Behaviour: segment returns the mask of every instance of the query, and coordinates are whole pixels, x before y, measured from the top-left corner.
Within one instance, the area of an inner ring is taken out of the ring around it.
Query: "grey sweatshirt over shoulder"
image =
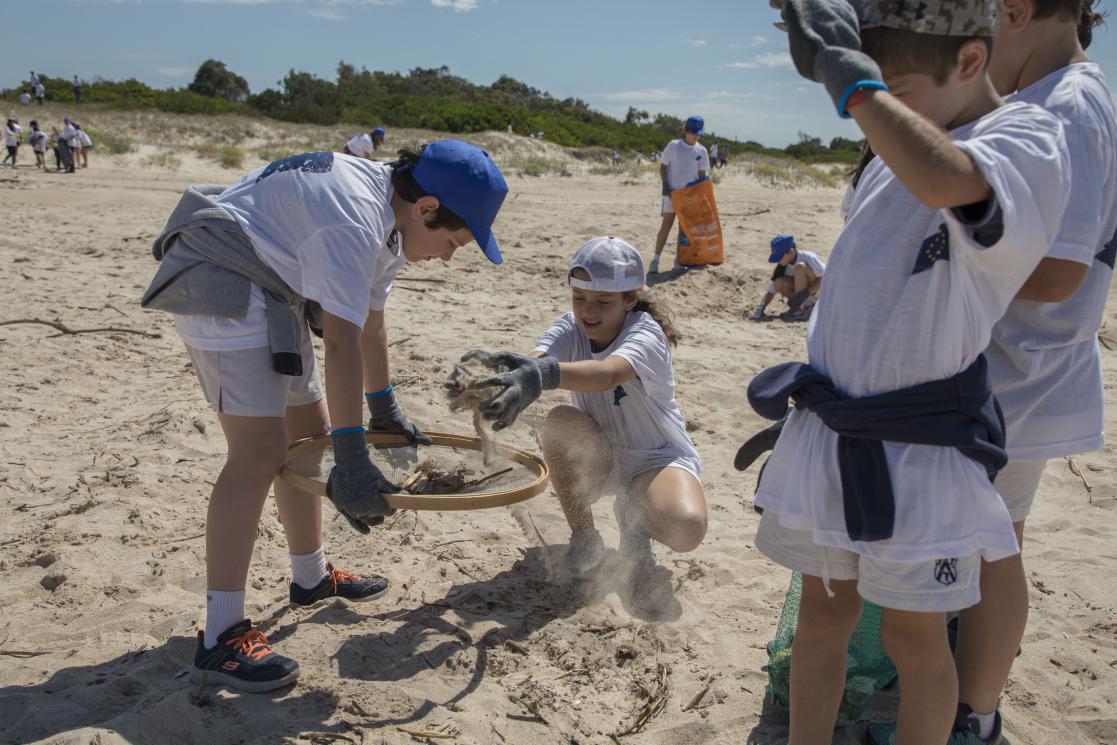
[[[261,287],[265,299],[269,340],[275,372],[298,377],[304,372],[297,344],[298,324],[308,317],[316,328],[317,305],[298,295],[268,266],[258,257],[247,235],[233,217],[215,199],[225,187],[212,185],[194,185],[187,188],[153,245],[153,256],[161,264],[141,300],[141,307],[179,314],[243,319],[247,314],[252,283]]]

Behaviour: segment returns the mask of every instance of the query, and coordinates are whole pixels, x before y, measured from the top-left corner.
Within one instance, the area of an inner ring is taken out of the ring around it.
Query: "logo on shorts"
[[[936,580],[941,584],[949,586],[953,584],[958,578],[957,571],[958,558],[944,559],[936,560],[934,572]]]
[[[617,385],[613,392],[614,402],[614,406],[619,406],[622,399],[627,396],[627,394],[621,385]]]

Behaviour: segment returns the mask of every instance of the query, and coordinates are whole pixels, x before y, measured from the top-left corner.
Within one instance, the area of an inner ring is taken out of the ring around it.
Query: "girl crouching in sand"
[[[572,392],[571,403],[551,409],[543,425],[542,447],[553,485],[572,532],[566,555],[566,570],[582,578],[599,566],[606,555],[603,540],[595,528],[590,505],[606,492],[618,495],[615,507],[620,533],[620,556],[629,569],[626,588],[635,602],[652,600],[646,590],[656,567],[651,539],[682,553],[695,549],[705,536],[707,521],[705,496],[699,480],[702,466],[675,399],[671,348],[678,338],[664,309],[647,293],[643,260],[633,247],[615,237],[598,237],[584,244],[570,261],[568,279],[572,294],[572,311],[560,317],[540,339],[532,356],[475,350],[466,355],[501,373],[474,384],[501,386],[505,390],[481,405],[481,413],[497,430],[506,427],[546,389],[561,388]]]

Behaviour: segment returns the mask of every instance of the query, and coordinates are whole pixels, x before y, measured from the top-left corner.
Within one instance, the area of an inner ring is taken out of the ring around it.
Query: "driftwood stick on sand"
[[[1066,456],[1066,458],[1070,471],[1081,480],[1088,494],[1092,493],[1092,487],[1087,480],[1077,463],[1072,456]]]
[[[712,684],[708,684],[694,695],[688,703],[682,707],[682,711],[688,711],[698,706],[709,691]]]
[[[34,318],[29,319],[15,319],[0,321],[0,326],[20,324],[31,324],[44,325],[55,329],[63,335],[73,335],[103,332],[114,332],[135,334],[150,338],[161,338],[162,334],[128,328],[107,326],[82,329],[74,329],[60,322],[50,321]]]
[[[478,486],[486,482],[504,475],[513,471],[515,468],[509,467],[499,471],[495,472],[486,476],[465,483],[460,487],[459,491],[469,488]]]

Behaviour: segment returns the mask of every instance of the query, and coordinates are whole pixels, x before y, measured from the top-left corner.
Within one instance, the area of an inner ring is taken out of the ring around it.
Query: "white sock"
[[[314,552],[303,554],[289,553],[293,581],[304,589],[311,589],[320,583],[327,574],[327,564],[323,546]]]
[[[207,590],[206,624],[203,642],[206,648],[212,648],[217,642],[217,637],[224,631],[245,618],[245,591],[229,591]]]
[[[987,740],[991,737],[994,729],[996,717],[996,709],[992,713],[984,714],[973,712],[968,717],[975,719],[978,723],[980,728],[979,735],[980,739]]]

